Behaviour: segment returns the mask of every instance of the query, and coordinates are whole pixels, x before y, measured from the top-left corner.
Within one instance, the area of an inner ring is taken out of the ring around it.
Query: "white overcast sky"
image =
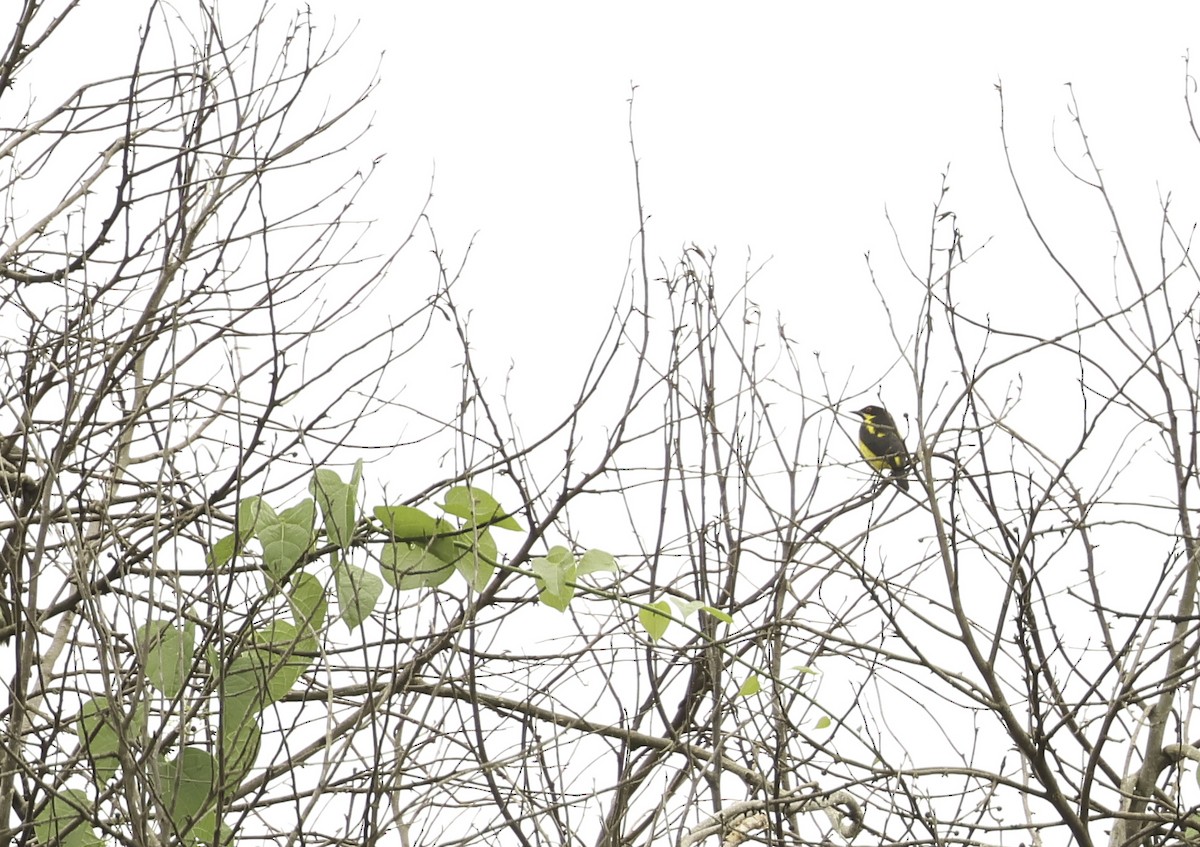
[[[1013,155],[1054,234],[1094,253],[1101,273],[1111,262],[1110,230],[1094,201],[1054,160],[1053,138],[1077,155],[1064,83],[1073,83],[1094,147],[1133,223],[1156,226],[1159,190],[1175,192],[1180,211],[1198,207],[1200,146],[1189,134],[1184,109],[1184,53],[1200,45],[1200,5],[1088,3],[965,4],[961,3],[387,3],[376,0],[313,2],[316,16],[335,17],[340,33],[357,24],[353,50],[364,65],[382,51],[382,86],[374,102],[377,130],[364,146],[387,154],[381,214],[400,228],[419,207],[436,164],[432,218],[451,260],[476,236],[463,292],[477,307],[475,331],[485,334],[491,313],[499,352],[521,360],[543,323],[558,315],[575,323],[609,306],[621,281],[636,224],[627,114],[631,83],[638,85],[634,117],[653,260],[672,261],[686,242],[718,249],[730,289],[741,279],[749,251],[757,262],[771,258],[752,291],[768,318],[778,312],[803,349],[821,350],[825,362],[844,360],[864,392],[880,376],[856,333],[873,299],[862,256],[870,250],[885,287],[906,287],[884,214],[888,209],[907,248],[920,257],[941,175],[950,166],[950,200],[969,247],[994,239],[972,268],[971,284],[997,295],[994,310],[1026,308],[1050,268],[1034,247],[1004,168],[995,83],[1004,81]]]
[[[436,171],[431,217],[450,266],[475,239],[458,298],[473,309],[475,346],[503,373],[511,359],[517,383],[557,381],[554,365],[575,385],[625,276],[637,223],[628,124],[630,85],[638,86],[632,123],[641,162],[651,264],[672,264],[687,243],[718,249],[720,280],[732,293],[749,265],[767,263],[750,290],[769,327],[778,316],[801,351],[819,351],[832,381],[863,397],[880,389],[889,406],[913,409],[913,389],[897,371],[885,376],[896,345],[870,338],[885,326],[862,256],[869,251],[903,338],[915,320],[919,292],[903,271],[885,215],[888,211],[910,256],[922,258],[941,177],[949,165],[949,199],[968,249],[992,241],[960,277],[959,294],[978,311],[1037,332],[1060,328],[1071,298],[1025,224],[1002,159],[996,82],[1004,82],[1011,147],[1029,196],[1057,247],[1100,286],[1111,287],[1112,228],[1095,196],[1070,177],[1054,155],[1055,138],[1069,163],[1081,164],[1065,83],[1072,82],[1096,153],[1136,244],[1154,257],[1160,195],[1172,191],[1176,215],[1190,221],[1200,216],[1200,144],[1191,136],[1184,107],[1184,54],[1200,45],[1200,4],[1036,3],[540,3],[384,2],[380,0],[311,0],[312,15],[322,32],[351,38],[335,77],[323,77],[331,104],[345,103],[379,65],[382,83],[370,102],[375,128],[351,153],[361,162],[385,156],[366,210],[396,242],[408,230]],[[125,71],[143,11],[111,17],[109,7],[84,5],[69,36],[94,46],[96,27],[106,26],[108,50],[93,57],[96,74]],[[398,264],[388,282],[401,315],[432,289],[421,245]],[[298,4],[284,0],[272,14],[284,20]],[[227,23],[245,9],[224,5]],[[52,101],[41,81],[34,95]]]

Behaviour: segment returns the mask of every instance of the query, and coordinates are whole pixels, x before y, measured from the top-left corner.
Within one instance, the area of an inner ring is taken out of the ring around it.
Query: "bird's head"
[[[882,407],[873,405],[868,406],[853,412],[867,422],[877,418],[886,413]]]

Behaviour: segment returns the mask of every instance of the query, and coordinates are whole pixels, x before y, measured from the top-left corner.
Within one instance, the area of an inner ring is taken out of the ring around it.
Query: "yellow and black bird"
[[[908,476],[911,463],[908,452],[891,415],[881,406],[870,405],[854,412],[863,419],[859,430],[858,447],[862,455],[873,468],[881,474],[890,470],[892,480],[905,492],[909,491]]]

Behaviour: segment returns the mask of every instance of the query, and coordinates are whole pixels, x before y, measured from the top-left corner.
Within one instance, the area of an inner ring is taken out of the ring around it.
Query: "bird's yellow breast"
[[[865,441],[860,441],[859,448],[862,455],[874,469],[881,472],[891,467],[894,463],[894,460],[900,457],[890,456],[881,457],[872,451]],[[872,436],[876,434],[872,428]]]

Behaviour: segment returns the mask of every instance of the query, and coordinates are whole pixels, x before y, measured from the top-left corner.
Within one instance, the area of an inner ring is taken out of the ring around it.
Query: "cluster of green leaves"
[[[286,593],[291,619],[277,618],[239,638],[213,642],[218,646],[197,655],[195,621],[180,624],[156,619],[138,628],[135,642],[144,682],[157,696],[97,697],[84,702],[75,726],[98,789],[112,784],[122,763],[132,763],[144,780],[151,804],[189,842],[198,844],[227,843],[229,833],[222,828],[217,812],[222,804],[232,798],[256,760],[261,738],[260,712],[289,693],[319,650],[317,634],[325,619],[327,606],[320,583],[312,574],[299,573],[288,584]],[[36,824],[40,842],[85,847],[101,844],[89,828],[80,825],[89,812],[86,793],[75,788],[58,794],[43,809]],[[193,735],[181,725],[172,732],[164,732],[165,715],[212,716],[213,743],[182,744],[171,756],[167,752],[175,746],[169,739]],[[152,750],[148,744],[149,714],[158,718],[161,737],[169,741]]]
[[[358,462],[348,483],[332,470],[318,469],[310,482],[310,497],[279,512],[259,496],[246,498],[239,505],[234,532],[214,543],[205,558],[210,572],[233,574],[233,563],[254,565],[262,576],[262,597],[240,616],[249,622],[238,632],[209,634],[205,649],[197,650],[197,614],[185,609],[180,620],[152,619],[138,629],[135,644],[144,685],[87,700],[75,723],[98,793],[113,785],[124,765],[135,767],[144,781],[149,801],[144,806],[167,818],[186,843],[209,844],[228,839],[218,814],[247,778],[257,757],[262,733],[261,712],[290,693],[319,653],[329,622],[330,594],[336,600],[340,621],[354,631],[377,609],[385,584],[397,592],[438,587],[458,573],[472,592],[485,592],[501,564],[492,529],[522,532],[522,527],[488,492],[466,485],[446,490],[438,517],[412,506],[377,506],[365,513],[357,503],[363,465]],[[569,606],[581,575],[618,570],[611,554],[589,549],[579,557],[557,545],[531,563],[541,602],[561,612]],[[42,807],[36,824],[40,842],[85,847],[100,843],[86,821],[91,817],[87,791],[63,789]],[[378,573],[351,561],[355,549],[371,549]],[[311,571],[328,564],[333,578],[323,580]],[[128,694],[132,689],[152,690],[152,696]]]
[[[498,570],[535,581],[540,603],[561,612],[568,608],[586,574],[618,572],[613,556],[595,548],[578,555],[559,545],[530,560],[528,570],[502,564],[492,530],[523,531],[521,525],[488,492],[467,485],[447,489],[435,515],[411,505],[359,507],[362,463],[357,463],[348,483],[332,470],[318,469],[308,485],[311,496],[279,512],[260,497],[246,497],[238,506],[235,531],[214,543],[205,558],[210,572],[234,578],[234,564],[251,565],[261,576],[261,595],[247,599],[249,610],[232,610],[229,618],[249,621],[239,631],[209,633],[203,649],[197,650],[197,615],[187,609],[178,620],[152,619],[138,629],[135,642],[144,684],[85,702],[75,723],[93,775],[97,795],[113,788],[123,767],[135,767],[148,794],[142,805],[167,818],[185,843],[228,843],[230,835],[219,816],[252,771],[262,738],[262,711],[289,694],[321,651],[330,622],[330,600],[337,602],[338,618],[353,632],[376,611],[386,586],[397,592],[437,588],[458,574],[470,592],[486,592]],[[86,822],[92,814],[87,791],[64,788],[42,807],[35,824],[40,842],[85,847],[101,844]],[[637,606],[636,620],[651,642],[660,642],[673,622],[682,625],[699,610],[732,624],[730,616],[712,606],[672,598]],[[756,673],[741,685],[741,696],[752,696],[760,690]],[[355,564],[356,552],[369,551],[371,562]],[[328,565],[333,576],[314,573]]]

